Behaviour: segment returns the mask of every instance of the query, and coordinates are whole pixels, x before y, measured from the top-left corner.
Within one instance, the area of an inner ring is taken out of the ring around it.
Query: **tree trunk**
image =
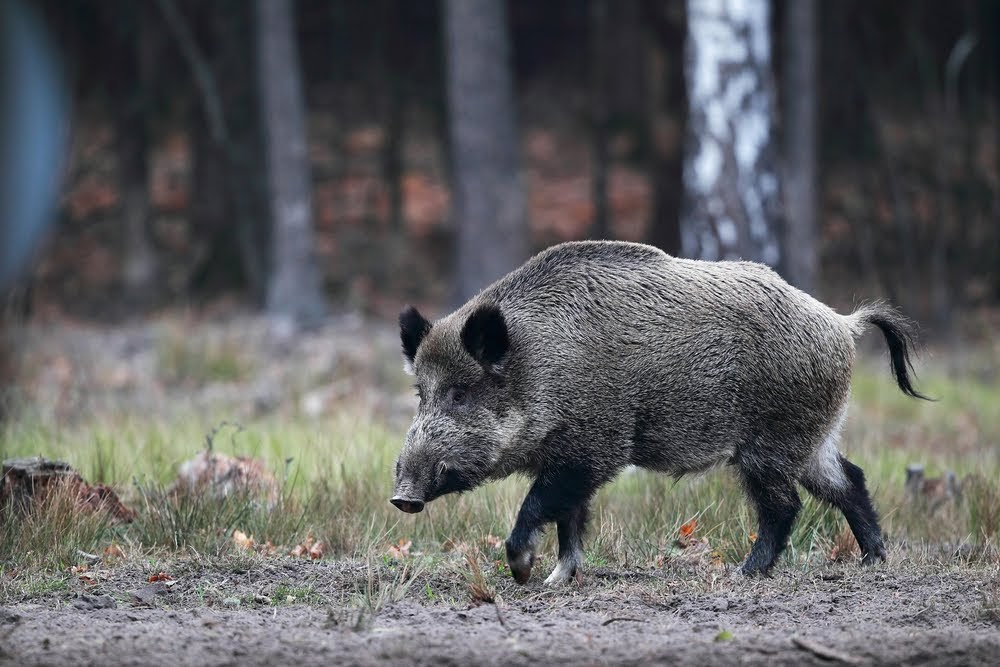
[[[528,231],[525,196],[519,168],[519,149],[509,57],[505,4],[497,0],[445,0],[448,96],[453,174],[454,214],[458,229],[458,254],[455,299],[460,304],[489,283],[512,269],[526,257],[528,249]]]
[[[265,292],[266,254],[268,238],[265,209],[268,201],[262,164],[264,160],[254,76],[246,64],[254,57],[252,7],[239,0],[216,0],[201,7],[207,16],[208,30],[218,45],[216,58],[209,58],[196,41],[194,32],[173,0],[157,0],[162,16],[194,78],[203,117],[194,122],[201,129],[193,134],[194,152],[193,197],[196,203],[193,215],[197,224],[208,224],[211,231],[208,250],[201,266],[195,268],[190,280],[198,286],[213,282],[213,274],[225,274],[217,265],[231,266],[236,254],[255,302],[264,303]]]
[[[608,204],[607,180],[608,160],[608,98],[607,91],[608,87],[606,61],[607,49],[607,19],[608,13],[607,0],[591,0],[590,34],[591,56],[591,115],[592,167],[592,196],[593,214],[591,229],[591,237],[597,239],[611,238]]]
[[[653,193],[652,217],[647,235],[648,242],[673,255],[681,253],[680,217],[684,190],[682,138],[685,130],[687,113],[687,101],[684,74],[684,55],[686,39],[686,20],[681,2],[668,5],[656,5],[648,23],[652,28],[648,39],[647,130],[649,136],[648,171]]]
[[[155,79],[155,63],[157,44],[148,9],[143,5],[126,5],[127,19],[132,27],[123,37],[119,54],[120,66],[124,69],[120,94],[114,105],[118,113],[117,141],[119,186],[122,197],[121,210],[123,255],[122,282],[126,303],[130,309],[144,310],[152,305],[158,295],[159,281],[159,263],[150,235],[149,159],[150,146],[149,129],[150,100]]]
[[[817,97],[819,88],[817,64],[818,40],[816,0],[796,0],[786,3],[784,29],[785,48],[784,59],[784,191],[786,208],[785,225],[785,265],[789,281],[804,291],[815,295],[818,269],[817,226]]]
[[[385,141],[381,154],[381,175],[388,197],[388,228],[392,234],[404,232],[402,189],[404,112],[405,100],[399,67],[398,46],[398,15],[401,10],[389,0],[379,0],[378,6],[380,29],[376,37],[376,69],[379,83],[378,100],[378,111],[385,133]]]
[[[774,83],[771,69],[770,8],[769,0],[749,0],[739,3],[720,3],[709,0],[687,0],[688,37],[686,66],[689,112],[684,172],[685,198],[682,221],[682,250],[686,256],[712,260],[740,258],[759,261],[775,266],[782,260],[779,223],[782,212],[772,128],[772,111],[774,107]]]
[[[256,0],[256,20],[258,47],[258,68],[262,113],[266,138],[268,178],[272,218],[272,260],[268,282],[266,306],[269,314],[294,328],[315,325],[325,317],[326,307],[320,287],[320,278],[313,253],[314,237],[312,222],[311,180],[308,159],[305,110],[291,0]]]

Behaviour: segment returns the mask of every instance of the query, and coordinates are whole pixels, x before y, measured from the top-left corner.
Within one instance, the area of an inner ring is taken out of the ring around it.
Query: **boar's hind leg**
[[[569,562],[579,552],[583,523],[586,519],[586,506],[597,487],[589,471],[574,468],[563,470],[545,472],[538,477],[523,502],[514,527],[506,542],[506,549],[508,564],[516,581],[524,585],[529,579],[534,559],[538,538],[545,524],[555,521],[559,523],[560,553],[560,566],[571,567],[575,571],[580,564]]]
[[[767,573],[786,546],[795,519],[801,507],[801,503],[794,481],[786,478],[777,471],[763,471],[749,470],[745,467],[740,470],[744,488],[755,506],[758,516],[758,535],[747,558],[740,568],[742,573],[748,575]]]
[[[821,474],[820,466],[815,466],[804,475],[801,481],[806,490],[817,498],[833,505],[843,512],[862,552],[862,563],[867,565],[887,559],[877,515],[866,487],[863,470],[840,455],[836,456],[839,469],[832,470],[825,476]]]

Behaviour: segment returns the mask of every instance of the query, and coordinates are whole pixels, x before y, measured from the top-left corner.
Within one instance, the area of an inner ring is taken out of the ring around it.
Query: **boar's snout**
[[[400,510],[407,513],[418,513],[422,511],[425,505],[424,501],[401,497],[399,496],[395,496],[389,500],[392,504]]]

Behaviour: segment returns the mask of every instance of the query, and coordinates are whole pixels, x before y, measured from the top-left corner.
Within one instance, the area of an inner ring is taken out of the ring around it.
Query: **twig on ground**
[[[860,664],[861,660],[856,657],[840,651],[822,645],[807,639],[800,637],[794,636],[790,639],[794,645],[800,648],[810,652],[823,659],[840,661],[849,664]]]
[[[647,621],[643,619],[628,617],[613,617],[608,619],[607,619],[601,623],[602,626],[606,626],[612,623],[622,621],[638,622],[642,623]]]
[[[494,601],[494,605],[498,621],[503,628],[507,629],[505,618],[502,612],[500,604],[496,601]]]

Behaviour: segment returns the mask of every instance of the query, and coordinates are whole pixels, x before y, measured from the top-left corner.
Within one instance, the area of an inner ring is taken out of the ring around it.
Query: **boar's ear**
[[[412,373],[412,365],[418,348],[421,342],[430,330],[432,325],[412,306],[406,305],[399,315],[400,334],[404,356],[406,360],[408,371]]]
[[[499,307],[493,304],[485,304],[476,308],[465,323],[461,333],[462,342],[467,352],[483,366],[490,369],[498,364],[507,352],[509,347],[509,341],[507,325],[504,317]]]

